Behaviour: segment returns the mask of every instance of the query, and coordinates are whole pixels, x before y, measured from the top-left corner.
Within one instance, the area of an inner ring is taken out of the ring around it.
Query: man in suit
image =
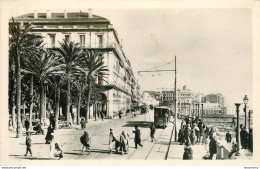
[[[135,140],[134,138],[135,143],[135,147],[137,150],[137,145],[140,145],[142,148],[143,146],[141,143],[141,134],[140,129],[139,131],[137,124],[135,127],[135,131],[132,132],[135,133]]]

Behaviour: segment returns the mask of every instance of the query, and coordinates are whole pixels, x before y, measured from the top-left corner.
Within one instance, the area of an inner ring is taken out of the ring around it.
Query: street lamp
[[[198,104],[198,120],[200,117],[200,112],[199,105],[201,104]]]
[[[240,135],[239,120],[239,106],[242,104],[238,103],[235,103],[237,115],[237,127],[236,134],[237,148],[236,156],[239,156],[240,155],[240,151],[239,153],[240,149]]]
[[[247,120],[247,113],[246,109],[247,105],[249,99],[248,98],[246,94],[245,97],[244,96],[243,101],[245,105],[244,109],[245,117],[245,128],[247,128],[247,122],[246,124]]]
[[[201,104],[202,108],[202,125],[203,123],[203,104]]]

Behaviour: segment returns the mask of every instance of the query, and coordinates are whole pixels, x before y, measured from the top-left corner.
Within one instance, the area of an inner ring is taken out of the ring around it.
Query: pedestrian
[[[82,117],[80,122],[81,126],[81,129],[84,129],[86,126],[85,119],[86,118]]]
[[[128,136],[129,138],[128,134],[126,134],[123,130],[122,133],[120,137],[120,147],[121,145],[120,150],[122,155],[125,151],[126,155],[129,151],[129,141]]]
[[[120,120],[122,117],[122,112],[120,110],[119,115]]]
[[[233,154],[237,152],[237,144],[233,142],[232,143],[232,149],[228,156],[230,160],[232,158]]]
[[[26,118],[25,123],[26,132],[28,132],[30,126],[30,122],[29,122],[28,118]]]
[[[200,130],[196,123],[195,124],[195,128],[194,126],[195,133],[197,140],[196,139],[196,144],[199,144],[200,142]]]
[[[232,137],[229,131],[227,131],[226,135],[226,139],[227,143],[231,143]]]
[[[242,127],[242,128],[240,132],[241,142],[242,149],[247,149],[248,141],[248,137],[249,135],[245,128],[246,127]]]
[[[104,118],[104,113],[102,109],[100,113],[101,114],[102,122]]]
[[[50,143],[52,139],[51,133],[55,132],[54,131],[54,127],[53,129],[52,124],[50,124],[47,130],[47,133],[45,139],[46,140],[45,144],[50,144]]]
[[[30,137],[30,133],[28,132],[26,132],[26,142],[25,140],[26,148],[26,154],[23,156],[27,156],[28,152],[30,152],[30,158],[32,155],[31,147],[32,145],[32,141]]]
[[[195,140],[196,136],[194,126],[193,126],[191,130],[190,138],[192,146],[193,145],[195,144]]]
[[[180,145],[183,145],[185,140],[184,135],[184,129],[182,127],[179,129],[178,138],[178,142],[180,142]]]
[[[183,119],[181,123],[181,128],[184,128],[186,125],[185,121]]]
[[[135,145],[136,150],[137,149],[137,145],[140,145],[142,148],[143,146],[141,143],[141,134],[140,129],[139,131],[137,124],[135,127],[135,131],[132,132],[135,133],[135,139],[134,137]]]
[[[192,160],[193,158],[193,152],[190,141],[186,141],[185,144],[184,152],[183,156],[183,160]]]
[[[185,132],[184,137],[186,143],[187,141],[190,142],[191,129],[189,125],[186,125],[185,130]]]
[[[115,146],[115,142],[116,138],[114,135],[114,133],[112,128],[110,128],[109,139],[109,154],[113,153],[112,152],[113,147]]]
[[[89,132],[85,131],[84,132],[83,136],[80,137],[80,140],[83,145],[82,151],[82,155],[83,153],[85,150],[85,148],[88,152],[89,153],[90,153],[90,149],[91,137]]]
[[[217,144],[215,138],[215,136],[211,136],[209,146],[209,154],[210,152],[209,157],[205,157],[204,159],[211,159],[212,161],[214,154],[218,153],[217,152]]]
[[[152,143],[155,139],[154,136],[156,129],[154,123],[152,123],[150,127],[150,131],[151,141]]]

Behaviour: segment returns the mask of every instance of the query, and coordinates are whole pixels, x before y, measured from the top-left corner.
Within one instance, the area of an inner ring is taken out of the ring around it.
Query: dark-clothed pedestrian
[[[215,136],[211,136],[213,137],[210,137],[209,149],[209,153],[210,153],[209,157],[205,157],[204,159],[211,159],[212,161],[214,154],[218,153],[217,152],[217,144],[215,138]]]
[[[241,132],[240,130],[241,143],[242,149],[247,149],[248,145],[247,147],[248,143],[248,137],[249,135],[245,128],[246,127],[242,127]]]
[[[137,149],[137,145],[140,145],[142,148],[143,146],[141,143],[141,134],[140,129],[139,131],[137,124],[135,127],[135,131],[132,132],[135,133],[135,139],[134,137],[135,145],[136,150]]]
[[[186,141],[184,150],[183,159],[184,160],[192,160],[193,158],[193,151],[191,145],[192,144],[188,141]]]
[[[49,118],[50,122],[50,125],[54,126],[52,127],[55,128],[55,118],[53,114],[51,113]]]
[[[28,152],[30,152],[30,156],[32,156],[31,145],[32,147],[32,141],[30,137],[30,133],[28,132],[26,132],[26,142],[25,140],[26,148],[26,152],[25,156],[27,156]]]
[[[25,127],[27,132],[29,130],[30,124],[29,120],[26,118],[25,123]]]
[[[47,133],[45,139],[46,140],[45,144],[50,144],[50,143],[52,139],[51,133],[55,132],[54,131],[54,127],[53,129],[52,125],[49,125],[48,130],[47,128]]]
[[[153,142],[155,138],[154,139],[154,135],[156,130],[154,123],[152,123],[150,127],[150,133],[151,141]]]
[[[183,145],[185,141],[184,133],[184,129],[181,127],[178,134],[178,142],[181,144],[179,145]]]
[[[229,131],[227,131],[226,135],[226,139],[227,143],[231,143],[232,137]]]
[[[91,137],[89,132],[85,131],[84,132],[83,136],[80,137],[80,142],[83,144],[82,153],[86,150],[85,149],[89,152],[87,153],[90,153],[90,149]]]
[[[86,126],[85,119],[86,118],[82,117],[80,122],[81,126],[81,129],[84,129]]]
[[[102,121],[104,120],[104,111],[102,109],[100,113]]]
[[[192,145],[196,144],[195,143],[196,136],[194,126],[191,130],[190,138],[191,142]]]

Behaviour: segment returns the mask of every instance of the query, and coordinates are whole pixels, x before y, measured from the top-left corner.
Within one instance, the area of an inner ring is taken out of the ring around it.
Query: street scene
[[[34,161],[41,160],[177,160],[253,160],[253,118],[254,117],[252,91],[252,44],[250,11],[243,9],[218,9],[206,10],[189,9],[145,10],[129,9],[125,10],[91,9],[75,11],[64,10],[62,11],[34,11],[22,13],[9,19],[9,35],[8,118],[8,156],[10,160]]]

